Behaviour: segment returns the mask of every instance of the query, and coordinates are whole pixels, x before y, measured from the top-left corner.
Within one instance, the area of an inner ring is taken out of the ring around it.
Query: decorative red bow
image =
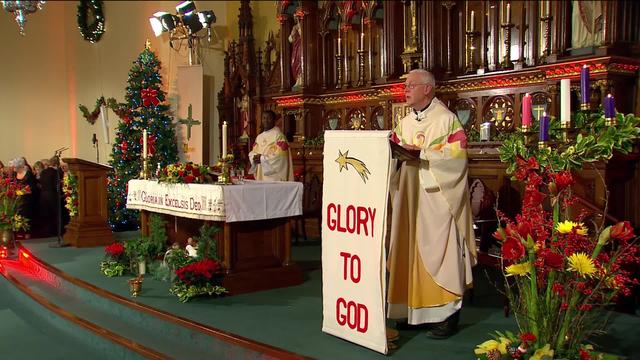
[[[160,101],[157,97],[157,90],[150,88],[146,88],[148,89],[142,89],[141,92],[141,96],[143,101],[143,105],[146,107],[152,104],[156,107],[158,105]]]

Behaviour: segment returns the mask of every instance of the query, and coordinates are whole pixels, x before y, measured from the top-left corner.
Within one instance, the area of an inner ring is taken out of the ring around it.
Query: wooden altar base
[[[222,285],[233,295],[296,285],[303,283],[303,275],[301,269],[291,261],[291,218],[286,218],[273,219],[256,221],[227,223],[223,222],[213,222],[222,229],[217,234],[216,242],[218,258],[223,262],[226,272]],[[167,234],[171,242],[177,242],[184,247],[188,237],[194,237],[198,235],[198,230],[204,222],[200,220],[176,217],[171,215],[162,215],[167,222]],[[144,229],[148,212],[142,211]]]

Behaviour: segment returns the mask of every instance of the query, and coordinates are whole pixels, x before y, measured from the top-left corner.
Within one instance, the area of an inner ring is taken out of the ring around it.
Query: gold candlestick
[[[218,177],[218,179],[217,184],[222,185],[228,185],[232,184],[232,183],[230,175],[230,164],[224,160],[220,160],[221,164],[221,173]]]
[[[466,73],[475,73],[477,69],[475,64],[474,53],[476,48],[475,45],[475,40],[480,33],[476,31],[466,31],[466,35],[468,39],[468,46],[467,50],[468,52],[466,68]]]
[[[540,21],[544,23],[544,32],[543,36],[544,40],[544,50],[541,59],[542,64],[547,62],[547,57],[549,57],[551,53],[551,24],[554,17],[547,14],[546,16],[540,18]]]
[[[337,67],[336,70],[337,75],[335,88],[337,89],[341,88],[343,84],[342,67],[342,57],[341,53],[339,53],[335,55]]]
[[[513,63],[511,60],[511,30],[515,25],[512,23],[504,23],[500,25],[504,32],[504,36],[505,52],[504,59],[502,63],[502,69],[513,69]]]
[[[527,146],[531,144],[534,140],[534,135],[535,133],[530,125],[522,125],[519,131],[523,134],[525,143]]]
[[[142,167],[139,175],[140,179],[142,179],[147,180],[149,177],[149,170],[148,166],[149,166],[147,158],[143,158],[142,165]]]
[[[561,123],[562,134],[562,138],[563,142],[567,143],[571,141],[571,135],[570,137],[572,130],[571,123],[570,121],[566,121]]]
[[[358,70],[359,74],[358,79],[356,86],[364,86],[365,82],[365,58],[364,60],[365,50],[363,49],[359,49],[358,51],[357,49],[358,59]]]

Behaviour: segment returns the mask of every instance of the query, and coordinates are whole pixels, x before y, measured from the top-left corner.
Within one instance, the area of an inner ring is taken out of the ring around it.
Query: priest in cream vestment
[[[388,263],[389,276],[388,305],[388,318],[406,320],[409,325],[427,324],[427,336],[444,339],[454,333],[457,326],[464,290],[472,284],[471,267],[477,263],[467,178],[466,136],[458,119],[444,104],[435,97],[435,82],[432,74],[424,70],[412,70],[407,77],[405,87],[407,103],[414,109],[397,124],[392,134],[392,140],[410,150],[419,150],[419,160],[405,162],[393,176],[391,185],[392,223]]]
[[[276,117],[274,111],[265,111],[262,115],[262,122],[263,132],[258,135],[252,150],[249,154],[249,159],[251,163],[250,173],[255,175],[256,180],[271,181],[294,181],[293,174],[292,161],[286,137],[275,124]]]

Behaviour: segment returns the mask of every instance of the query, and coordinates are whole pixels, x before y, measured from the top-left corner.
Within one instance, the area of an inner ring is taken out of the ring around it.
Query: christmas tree
[[[163,167],[178,162],[177,141],[169,112],[169,105],[165,104],[165,92],[161,89],[162,81],[159,71],[160,63],[156,56],[147,45],[145,49],[134,62],[129,74],[128,85],[126,89],[126,104],[120,104],[118,113],[120,120],[109,163],[113,168],[108,177],[108,193],[109,221],[111,226],[115,231],[137,228],[139,211],[125,209],[128,180],[138,178],[142,167],[143,129],[147,130],[149,168],[152,173],[159,165]]]

